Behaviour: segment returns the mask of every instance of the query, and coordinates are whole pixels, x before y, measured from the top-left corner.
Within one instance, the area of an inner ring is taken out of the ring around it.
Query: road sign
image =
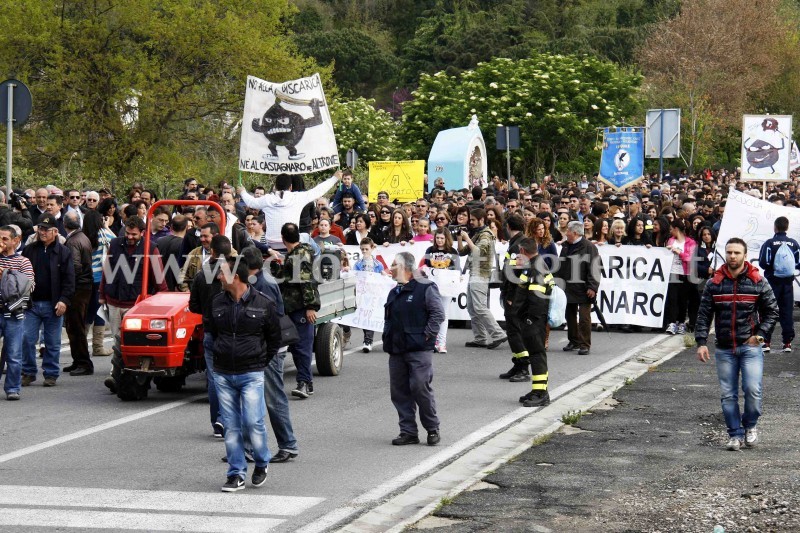
[[[9,116],[7,103],[9,99],[9,92],[12,91],[12,114],[13,126],[19,127],[25,124],[30,115],[32,108],[32,100],[31,93],[27,86],[21,81],[13,79],[9,79],[0,84],[0,121],[7,124]]]
[[[680,158],[680,109],[652,109],[647,111],[646,118],[645,158]]]
[[[498,126],[497,129],[496,141],[498,150],[515,150],[520,148],[520,130],[518,126]]]
[[[346,165],[351,169],[355,170],[358,160],[358,154],[355,149],[349,149],[346,154]]]

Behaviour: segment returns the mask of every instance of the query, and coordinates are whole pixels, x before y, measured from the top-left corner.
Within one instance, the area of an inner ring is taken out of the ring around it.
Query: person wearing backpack
[[[775,235],[763,243],[759,255],[759,264],[775,295],[778,304],[783,346],[783,352],[792,352],[791,343],[795,335],[793,324],[793,286],[795,279],[795,270],[800,269],[800,244],[795,240],[787,236],[789,222],[787,217],[779,217],[775,220],[774,227]],[[764,352],[769,352],[772,330],[765,337]]]
[[[514,294],[512,309],[516,310],[522,341],[527,352],[531,370],[531,391],[518,399],[525,408],[549,405],[547,353],[545,347],[546,328],[550,306],[550,297],[553,291],[554,281],[553,275],[548,272],[543,261],[535,261],[538,254],[538,245],[534,239],[526,237],[518,241],[518,264],[524,264],[528,266],[519,277],[521,282]]]

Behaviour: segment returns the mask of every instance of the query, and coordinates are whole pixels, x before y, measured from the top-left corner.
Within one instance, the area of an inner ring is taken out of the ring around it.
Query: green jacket
[[[284,304],[286,314],[299,310],[309,310],[319,311],[321,305],[317,282],[313,276],[313,266],[314,256],[312,248],[303,242],[287,253],[284,261],[275,277],[280,281],[280,288]]]
[[[470,278],[480,278],[488,282],[491,276],[491,273],[497,260],[494,242],[495,238],[490,229],[486,226],[477,232],[472,239],[474,245],[472,249],[469,253],[467,267],[470,271]]]

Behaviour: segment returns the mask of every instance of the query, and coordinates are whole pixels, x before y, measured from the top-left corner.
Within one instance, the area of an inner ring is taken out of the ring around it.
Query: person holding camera
[[[469,219],[472,233],[472,237],[464,230],[458,236],[458,250],[460,255],[469,255],[467,266],[470,272],[470,276],[467,292],[467,310],[470,316],[470,322],[475,340],[466,342],[466,347],[475,347],[493,349],[499,346],[507,340],[507,336],[493,316],[489,308],[489,282],[496,254],[493,234],[486,224],[486,211],[480,208],[470,210]]]

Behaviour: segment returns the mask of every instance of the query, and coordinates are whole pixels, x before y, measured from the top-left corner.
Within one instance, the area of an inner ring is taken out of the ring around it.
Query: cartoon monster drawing
[[[761,125],[763,132],[757,139],[753,140],[749,136],[744,142],[744,146],[746,153],[746,158],[749,165],[748,174],[753,168],[760,169],[770,168],[771,173],[775,173],[774,165],[779,161],[780,153],[785,147],[783,135],[778,128],[778,121],[773,118],[767,118],[762,121]],[[780,140],[780,146],[777,146],[777,140]]]
[[[283,146],[289,151],[289,160],[300,160],[306,155],[298,152],[296,147],[303,138],[306,129],[323,124],[323,120],[320,111],[321,102],[317,99],[312,99],[308,103],[314,115],[309,118],[304,118],[299,114],[282,107],[280,97],[266,112],[261,119],[254,119],[251,126],[256,132],[263,133],[269,142],[268,147],[271,153],[263,155],[266,160],[278,160],[277,146]]]

